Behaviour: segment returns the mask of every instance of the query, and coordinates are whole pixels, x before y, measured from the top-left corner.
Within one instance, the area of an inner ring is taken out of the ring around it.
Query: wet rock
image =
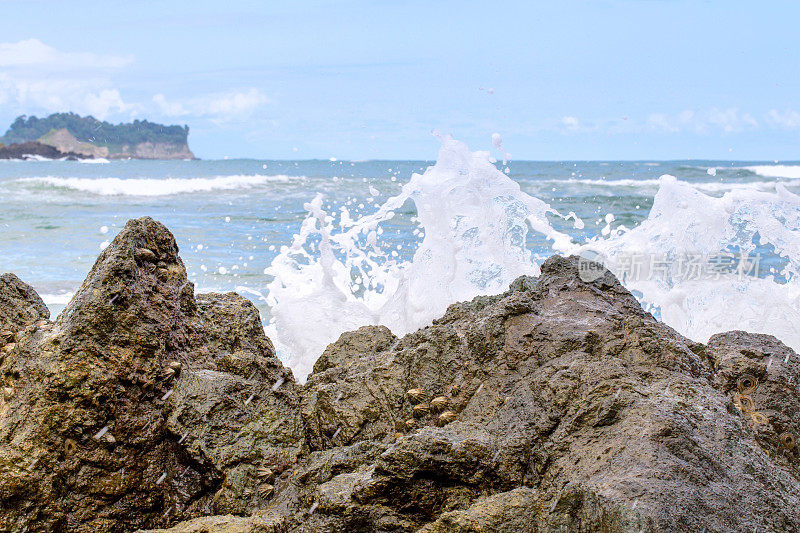
[[[167,423],[170,430],[194,459],[202,464],[208,464],[226,476],[214,498],[215,510],[240,514],[257,507],[271,497],[263,488],[267,483],[258,471],[269,467],[273,473],[281,473],[296,462],[302,443],[302,422],[299,415],[300,396],[291,372],[284,368],[276,357],[271,343],[264,334],[258,312],[251,302],[234,293],[200,295],[197,299],[198,310],[191,338],[202,341],[192,349],[192,359],[181,372],[169,401],[170,414]]]

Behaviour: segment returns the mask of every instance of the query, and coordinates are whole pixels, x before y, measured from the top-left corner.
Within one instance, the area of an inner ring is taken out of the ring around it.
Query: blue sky
[[[0,129],[18,115],[70,110],[116,122],[139,118],[191,126],[190,145],[198,157],[321,158],[359,159],[434,158],[438,147],[430,132],[434,128],[468,142],[473,149],[489,149],[491,133],[499,132],[514,159],[800,159],[800,3],[794,1],[570,0],[556,2],[386,1],[270,1],[68,2],[0,0]]]

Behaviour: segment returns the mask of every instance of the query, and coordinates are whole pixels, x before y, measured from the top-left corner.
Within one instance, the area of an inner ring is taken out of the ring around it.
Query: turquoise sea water
[[[0,161],[0,272],[12,271],[39,290],[54,313],[59,311],[86,275],[102,247],[114,237],[128,219],[148,215],[165,223],[175,235],[190,277],[199,292],[237,290],[255,301],[267,319],[270,312],[262,297],[269,279],[264,272],[282,245],[289,244],[305,216],[304,204],[320,192],[332,211],[345,204],[352,216],[370,212],[392,194],[396,194],[413,173],[422,171],[434,162],[416,161],[272,161],[247,160],[147,161],[130,160],[95,163],[60,161]],[[782,182],[794,193],[800,192],[800,162],[691,161],[611,162],[583,161],[543,162],[510,161],[507,173],[529,194],[548,202],[562,213],[575,212],[585,223],[583,230],[554,217],[553,224],[580,242],[597,235],[606,224],[606,214],[614,214],[614,225],[636,226],[647,216],[658,187],[658,177],[668,173],[694,185],[697,190],[716,197],[735,188],[757,191],[774,191],[776,182]],[[414,205],[410,201],[384,229],[380,244],[407,259],[415,249]],[[546,255],[548,244],[532,235],[528,244],[535,252]]]

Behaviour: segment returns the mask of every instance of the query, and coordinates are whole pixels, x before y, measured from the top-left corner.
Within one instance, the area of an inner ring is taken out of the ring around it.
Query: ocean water
[[[536,273],[542,260],[553,253],[599,252],[650,310],[685,334],[699,338],[740,323],[743,328],[775,333],[796,349],[800,348],[797,262],[800,257],[800,162],[728,161],[496,161],[486,152],[471,152],[455,141],[445,140],[438,161],[278,161],[240,160],[71,162],[67,161],[0,161],[0,272],[14,272],[37,289],[55,315],[62,309],[90,269],[96,257],[130,218],[148,215],[166,224],[174,234],[197,292],[238,291],[258,305],[271,337],[279,343],[282,356],[302,379],[323,346],[346,329],[366,323],[387,323],[397,334],[422,326],[452,301],[483,292],[497,292],[519,273]],[[765,254],[765,260],[744,282],[726,273],[719,278],[689,279],[673,271],[654,274],[654,257],[668,259],[673,267],[685,254]],[[625,275],[622,258],[648,253],[644,275]],[[300,338],[312,328],[320,334],[308,342]],[[769,307],[774,315],[759,321],[758,315]]]

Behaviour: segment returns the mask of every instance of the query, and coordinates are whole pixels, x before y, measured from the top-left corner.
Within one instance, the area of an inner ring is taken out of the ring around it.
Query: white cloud
[[[153,97],[153,101],[162,113],[170,117],[189,116],[202,116],[223,121],[229,118],[237,118],[247,116],[270,101],[262,92],[255,88],[211,94],[194,97],[180,102],[168,101],[163,94],[157,94]]]
[[[782,112],[773,109],[768,112],[765,119],[768,124],[775,127],[791,130],[800,129],[800,113],[791,109],[788,109]]]
[[[669,133],[690,132],[701,134],[706,134],[715,132],[736,133],[759,128],[759,123],[750,113],[741,113],[737,108],[730,108],[722,110],[715,108],[708,110],[701,111],[685,110],[675,114],[653,113],[648,116],[645,123],[647,130]]]
[[[6,74],[0,74],[0,102],[10,102],[22,112],[29,114],[36,112],[55,112],[72,111],[82,114],[90,114],[102,120],[114,113],[124,113],[136,110],[137,106],[126,103],[117,89],[110,88],[108,80],[96,78],[74,79],[66,78],[58,79],[12,78]]]
[[[573,116],[566,116],[561,118],[561,122],[566,129],[572,131],[577,131],[580,127],[580,122],[578,118]]]
[[[121,68],[133,62],[133,56],[119,56],[86,52],[66,52],[60,51],[34,38],[11,43],[0,43],[0,67],[53,67],[65,69],[84,68]]]
[[[6,109],[16,113],[31,114],[72,111],[82,114],[90,114],[102,120],[114,113],[133,112],[137,107],[124,101],[119,91],[108,77],[109,71],[121,69],[133,61],[132,56],[120,56],[87,52],[64,52],[33,38],[16,42],[0,43],[0,101]]]

